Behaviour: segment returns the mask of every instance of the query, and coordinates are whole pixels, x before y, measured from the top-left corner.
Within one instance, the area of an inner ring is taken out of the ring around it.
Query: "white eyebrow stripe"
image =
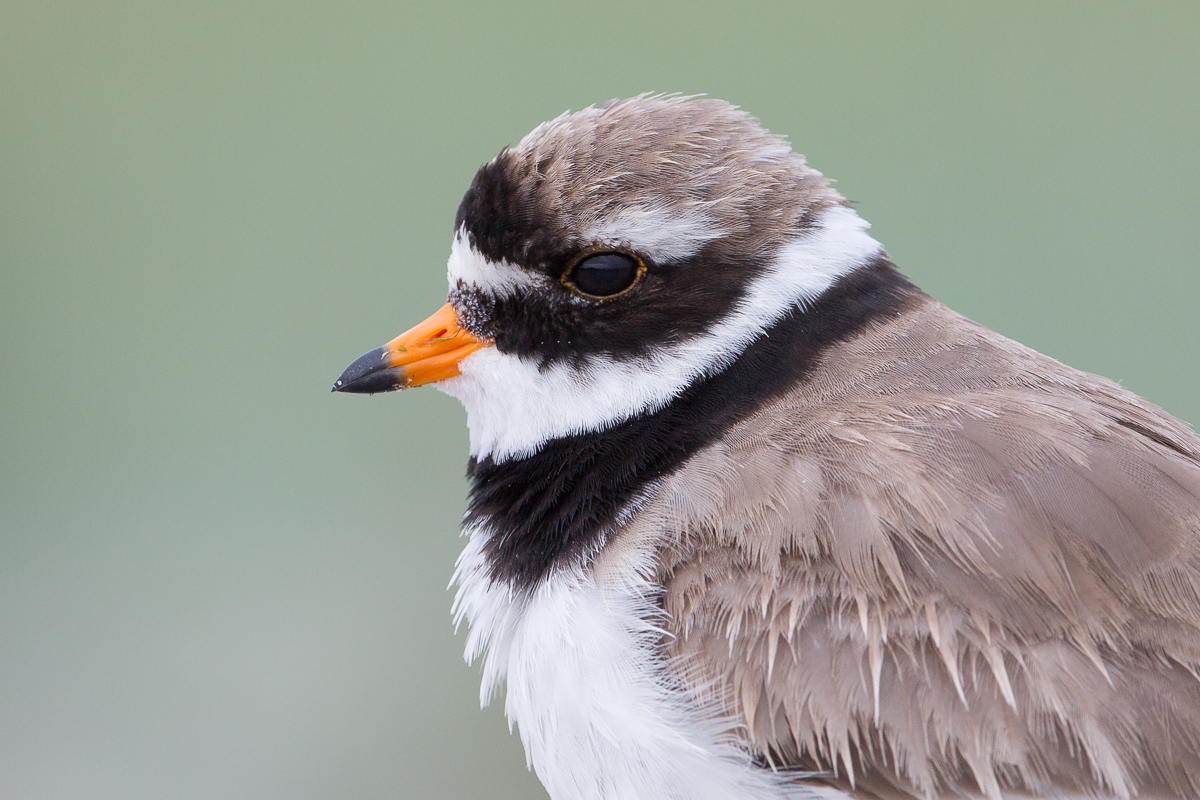
[[[593,221],[590,225],[585,224],[582,229],[585,239],[594,244],[608,244],[626,248],[652,261],[663,262],[683,260],[695,254],[709,242],[725,236],[727,231],[717,225],[713,216],[702,208],[694,205],[681,210],[661,205],[644,205],[632,205]]]

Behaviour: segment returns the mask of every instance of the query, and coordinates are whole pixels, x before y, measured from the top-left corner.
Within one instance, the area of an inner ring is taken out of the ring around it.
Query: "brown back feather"
[[[662,645],[690,686],[742,721],[746,744],[769,763],[825,771],[830,780],[877,797],[1071,793],[1179,797],[1200,795],[1200,437],[1172,417],[1107,380],[1070,369],[930,302],[831,351],[811,379],[740,425],[666,482],[643,516],[662,537],[659,560],[668,634]]]

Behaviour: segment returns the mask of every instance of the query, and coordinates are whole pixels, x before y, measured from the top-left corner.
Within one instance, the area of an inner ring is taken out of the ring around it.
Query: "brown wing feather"
[[[669,633],[663,645],[695,692],[712,695],[743,723],[746,742],[767,762],[824,771],[834,780],[880,797],[1065,792],[1174,797],[1200,795],[1200,438],[1180,422],[1107,380],[1074,371],[930,303],[834,350],[811,380],[749,419],[669,480],[647,512],[664,537],[659,558]]]

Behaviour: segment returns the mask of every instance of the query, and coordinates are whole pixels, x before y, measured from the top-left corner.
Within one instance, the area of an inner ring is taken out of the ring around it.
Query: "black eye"
[[[645,266],[637,259],[625,254],[616,252],[606,252],[588,256],[579,262],[563,276],[562,282],[577,293],[592,299],[607,299],[620,295],[632,288],[645,271]]]

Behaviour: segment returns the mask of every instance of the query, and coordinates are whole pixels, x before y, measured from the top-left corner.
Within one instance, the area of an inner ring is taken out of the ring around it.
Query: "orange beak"
[[[345,370],[333,386],[333,392],[370,393],[386,392],[426,384],[459,375],[459,361],[492,342],[474,336],[459,325],[453,306],[447,303],[427,319],[383,346],[370,351],[357,359]]]

